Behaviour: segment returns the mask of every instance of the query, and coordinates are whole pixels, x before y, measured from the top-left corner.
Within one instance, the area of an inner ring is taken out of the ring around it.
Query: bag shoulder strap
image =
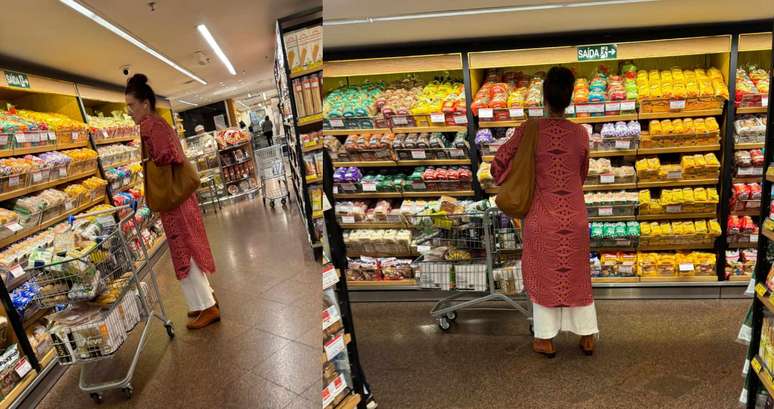
[[[529,119],[523,124],[524,130],[522,138],[522,144],[525,142],[530,145],[531,149],[534,151],[536,147],[539,136],[539,119]]]

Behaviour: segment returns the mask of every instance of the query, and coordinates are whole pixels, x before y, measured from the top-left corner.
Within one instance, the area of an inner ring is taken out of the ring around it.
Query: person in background
[[[240,129],[245,129],[247,125],[246,125],[244,121],[240,120],[239,125]]]
[[[263,134],[266,138],[269,146],[273,145],[273,124],[268,115],[267,115],[264,120],[261,126],[262,132]]]
[[[588,135],[582,126],[564,119],[565,108],[570,104],[575,78],[568,68],[554,67],[548,71],[543,85],[544,105],[549,117],[538,120],[539,131],[535,147],[535,188],[530,209],[524,220],[522,268],[525,287],[533,304],[534,351],[552,358],[557,353],[552,339],[561,331],[570,331],[580,336],[580,347],[588,356],[593,353],[598,327],[591,282],[589,260],[589,234],[583,187],[588,171],[589,149]],[[523,126],[515,129],[511,137],[497,152],[491,170],[498,184],[502,184],[508,175],[511,161],[515,155],[523,135]]]
[[[194,193],[176,209],[160,213],[176,275],[189,308],[187,329],[200,329],[220,320],[220,312],[207,276],[215,272],[215,264],[196,196]],[[155,109],[156,99],[154,91],[147,83],[147,77],[142,74],[136,74],[128,80],[125,92],[125,96],[131,117],[140,127],[141,142],[147,159],[159,166],[183,163],[185,159],[180,141],[175,132],[165,120],[157,114]]]

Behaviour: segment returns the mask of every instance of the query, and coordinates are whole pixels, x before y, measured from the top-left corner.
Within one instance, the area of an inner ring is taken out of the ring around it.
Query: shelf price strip
[[[336,322],[341,318],[337,308],[335,304],[322,311],[322,330],[325,330]]]
[[[342,331],[335,337],[324,345],[325,352],[328,360],[331,360],[345,350],[346,346],[345,337],[345,333]]]
[[[323,271],[322,276],[323,290],[327,289],[339,282],[339,276],[335,268],[331,264]]]
[[[322,395],[323,407],[326,407],[332,403],[335,399],[347,386],[346,380],[342,374],[341,374],[336,378],[322,390]]]

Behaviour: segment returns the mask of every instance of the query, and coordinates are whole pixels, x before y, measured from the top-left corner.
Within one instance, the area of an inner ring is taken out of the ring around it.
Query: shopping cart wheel
[[[450,321],[455,321],[457,317],[457,316],[456,312],[452,311],[453,312],[446,313],[446,318]]]
[[[441,317],[438,321],[439,323],[439,327],[444,331],[445,331],[449,330],[451,325],[450,324],[449,320],[445,317]]]
[[[126,398],[127,399],[131,399],[133,395],[133,387],[130,385],[122,389],[123,392]]]
[[[284,205],[286,204],[286,199],[284,198],[281,199],[281,204]]]
[[[91,393],[90,396],[95,403],[97,404],[101,404],[103,401],[103,395],[99,393]]]
[[[170,339],[172,339],[175,337],[175,333],[173,325],[170,323],[165,323],[165,325],[166,331]]]

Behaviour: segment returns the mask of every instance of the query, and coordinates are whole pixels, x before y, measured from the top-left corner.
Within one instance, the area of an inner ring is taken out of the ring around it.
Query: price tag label
[[[679,271],[684,272],[693,271],[694,269],[694,264],[692,263],[680,263],[679,266]]]
[[[598,212],[599,216],[612,216],[613,214],[613,208],[611,207],[600,207],[602,208],[598,208]]]
[[[32,143],[39,143],[40,141],[40,133],[32,133],[29,138]]]
[[[332,325],[340,319],[340,314],[339,316],[338,310],[335,304],[322,311],[322,330],[326,329]]]
[[[415,190],[425,190],[426,188],[426,186],[424,182],[412,182],[412,189]]]
[[[333,186],[333,192],[334,194],[338,194],[339,192],[338,193],[338,189],[339,191],[338,186]]]
[[[16,176],[11,176],[10,175],[8,184],[12,187],[17,186],[20,184],[20,178],[17,174]]]
[[[512,118],[523,118],[525,113],[523,108],[510,108],[509,111],[509,116]]]
[[[322,277],[323,289],[327,289],[335,284],[339,281],[339,277],[336,270],[333,266],[329,265],[322,273]]]
[[[342,223],[347,224],[354,224],[355,222],[355,217],[350,215],[344,215],[346,216],[342,216]]]
[[[41,181],[43,178],[43,176],[41,172],[33,172],[32,175],[32,179],[33,183],[37,183]]]
[[[329,406],[335,399],[341,391],[347,387],[346,381],[342,374],[340,375],[330,383],[322,392],[322,397],[323,407]]]
[[[6,134],[0,134],[0,145],[6,145],[8,142],[8,135]]]
[[[431,113],[430,118],[431,122],[434,123],[444,123],[445,121],[445,117],[444,113]]]
[[[17,364],[15,368],[15,371],[20,378],[22,378],[28,374],[32,369],[31,365],[28,360],[24,357],[22,357]]]
[[[617,102],[607,102],[609,103],[605,103],[605,111],[608,112],[617,112],[621,110],[621,104]]]
[[[575,106],[572,104],[570,104],[565,110],[565,114],[570,115],[574,115],[575,113]]]
[[[760,200],[750,200],[745,202],[745,207],[748,208],[760,208],[761,202]]]
[[[51,141],[55,141],[57,140],[57,136],[55,132],[48,132],[48,139]]]
[[[670,100],[670,110],[681,110],[685,109],[686,104],[686,100]]]
[[[750,167],[739,167],[737,170],[737,174],[741,176],[746,176],[753,175],[756,173],[754,173],[756,168]]]
[[[671,171],[667,173],[667,178],[670,179],[681,179],[682,177],[682,171]]]
[[[618,269],[619,273],[626,274],[633,274],[634,265],[626,264],[624,265],[620,265]]]
[[[65,207],[68,211],[73,209],[74,205],[74,203],[72,201],[68,200],[64,202],[65,206]]]
[[[399,223],[401,222],[401,218],[400,214],[390,214],[386,215],[386,221],[390,223]]]
[[[345,191],[352,191],[356,190],[355,187],[356,186],[352,183],[343,183],[339,186]]]
[[[541,117],[544,115],[544,111],[543,108],[529,108],[528,111],[528,115],[531,117]]]
[[[413,150],[412,149],[411,154],[412,159],[426,159],[426,152],[423,150]]]
[[[615,181],[615,176],[613,175],[601,175],[600,178],[600,183],[605,184],[614,183]]]
[[[418,253],[423,254],[428,252],[431,250],[431,246],[427,245],[418,245],[417,248]]]
[[[108,139],[109,137],[107,132],[106,129],[101,129],[101,133],[104,139]]]
[[[584,106],[586,107],[585,112],[590,113],[604,113],[605,111],[605,104],[601,103],[597,104],[591,104]]]
[[[758,296],[763,297],[766,295],[767,289],[762,283],[758,283],[755,287],[755,291]]]
[[[345,350],[346,347],[344,333],[342,332],[333,339],[324,345],[325,351],[329,361]]]
[[[15,136],[15,140],[19,143],[26,143],[27,141],[27,136],[23,133],[16,133]]]
[[[464,125],[468,123],[467,118],[467,117],[463,115],[461,116],[454,116],[454,123],[458,125]]]
[[[20,264],[17,264],[11,268],[10,272],[13,278],[18,278],[24,275],[25,271]]]
[[[620,103],[620,110],[623,111],[634,111],[636,107],[636,102],[634,101],[625,101]]]
[[[480,108],[478,111],[479,117],[483,119],[490,119],[494,117],[494,113],[492,108]]]
[[[65,167],[60,167],[58,170],[59,177],[66,177],[67,175],[67,168]]]
[[[341,128],[344,127],[344,123],[342,119],[341,119],[335,118],[337,119],[330,119],[329,122],[330,126],[333,127]]]
[[[668,205],[665,207],[665,211],[668,213],[681,213],[681,205]]]
[[[749,237],[749,241],[752,243],[757,243],[758,241],[758,234],[751,234]]]
[[[73,141],[77,141],[80,137],[80,134],[77,132],[72,132],[72,137]]]
[[[392,119],[393,124],[396,125],[407,125],[408,123],[406,116],[393,116]]]
[[[761,99],[761,106],[763,107],[767,107],[768,105],[768,96],[762,96]]]
[[[15,233],[23,229],[23,226],[20,224],[16,222],[8,224],[5,227]]]
[[[377,191],[377,186],[375,182],[362,182],[361,184],[363,193],[364,192],[373,192]]]
[[[464,150],[460,149],[450,149],[449,152],[450,156],[454,158],[461,158],[465,156]]]
[[[631,141],[627,140],[616,140],[615,143],[615,149],[630,149],[631,147]]]

